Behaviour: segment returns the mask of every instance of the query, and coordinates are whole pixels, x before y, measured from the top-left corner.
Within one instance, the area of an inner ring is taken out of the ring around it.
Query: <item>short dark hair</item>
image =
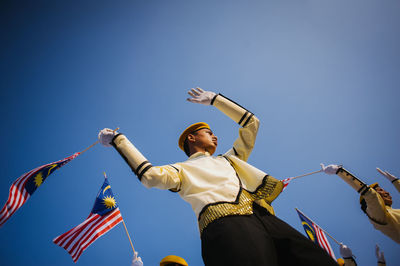
[[[189,148],[188,139],[186,138],[184,142],[184,146],[182,147],[184,147],[184,151],[187,156],[190,157],[190,152]]]
[[[184,142],[184,145],[183,146],[185,154],[189,157],[190,157],[190,152],[188,140],[188,138],[187,136]],[[192,132],[188,134],[191,134],[196,135],[197,133],[200,129],[196,130]],[[203,129],[202,127],[201,129]]]

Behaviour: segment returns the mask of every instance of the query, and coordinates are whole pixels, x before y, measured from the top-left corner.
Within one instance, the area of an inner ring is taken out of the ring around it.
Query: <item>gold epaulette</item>
[[[245,189],[241,188],[238,199],[234,202],[225,202],[215,203],[205,206],[199,217],[199,229],[201,234],[203,231],[209,224],[218,219],[226,216],[237,215],[249,215],[253,214],[253,202],[257,200],[264,200],[268,203],[271,203],[281,192],[283,188],[283,183],[280,181],[270,176],[265,176],[262,183],[254,192],[250,192]]]

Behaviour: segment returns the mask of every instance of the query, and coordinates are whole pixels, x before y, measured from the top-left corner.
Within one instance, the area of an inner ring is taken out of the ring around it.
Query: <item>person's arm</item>
[[[400,191],[400,180],[398,179],[392,182],[392,183],[399,193]]]
[[[221,94],[217,94],[212,104],[221,111],[242,127],[239,130],[239,137],[235,141],[232,148],[226,154],[231,154],[236,156],[242,160],[247,161],[249,156],[253,149],[255,142],[259,126],[259,120],[254,114],[227,98]]]
[[[369,218],[371,220],[377,224],[382,225],[383,225],[387,224],[390,218],[389,216],[390,216],[385,206],[385,204],[382,198],[375,190],[372,188],[365,192],[365,194],[361,196],[361,204],[363,204],[362,200],[365,200],[365,205],[367,206],[361,206]]]
[[[376,243],[375,254],[378,261],[377,264],[379,266],[385,266],[386,264],[385,258],[384,256],[384,252],[379,250],[381,249],[379,247]]]
[[[179,191],[181,186],[181,180],[179,172],[179,166],[177,165],[153,166],[129,140],[125,135],[113,131],[109,129],[103,129],[99,134],[99,141],[105,146],[113,146],[120,154],[122,156],[144,186],[149,187],[156,187],[160,189],[169,189],[172,191]]]
[[[399,193],[400,191],[400,182],[399,178],[398,178],[387,171],[383,171],[379,168],[376,168],[378,172],[382,174],[386,179],[392,183],[397,190]]]
[[[360,195],[361,199],[361,203],[364,198],[366,206],[361,206],[363,210],[367,215],[369,219],[378,224],[382,225],[387,224],[388,218],[388,212],[386,209],[385,204],[381,196],[374,189],[369,187],[362,181],[356,177],[348,171],[341,166],[337,172],[337,175],[340,177],[356,190]]]
[[[331,165],[325,166],[321,164],[322,169],[325,173],[330,175],[335,174],[340,177],[355,190],[360,194],[361,198],[365,200],[364,207],[361,199],[362,206],[361,207],[362,209],[373,222],[380,224],[387,224],[387,217],[388,213],[385,207],[384,201],[378,193],[374,189],[369,187],[362,181],[356,177],[351,173],[339,165]]]
[[[204,91],[199,88],[190,90],[189,94],[193,97],[187,100],[191,102],[215,106],[219,110],[241,126],[238,139],[234,142],[233,147],[225,154],[235,155],[246,162],[254,146],[259,126],[259,119],[252,113],[238,104],[221,94],[215,94],[214,92]]]
[[[368,191],[368,186],[362,181],[345,169],[340,165],[336,165],[332,164],[327,166],[325,166],[321,162],[321,167],[323,172],[330,175],[336,174],[337,175],[359,193],[363,194],[367,189]]]

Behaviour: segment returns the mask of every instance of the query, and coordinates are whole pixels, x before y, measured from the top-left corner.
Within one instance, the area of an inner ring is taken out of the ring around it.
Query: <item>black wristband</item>
[[[115,147],[117,146],[115,144],[114,141],[119,135],[124,135],[121,133],[119,133],[112,138],[114,139],[112,139],[110,144]]]
[[[210,103],[210,105],[214,105],[213,104],[216,98],[219,94],[216,94],[213,98]]]

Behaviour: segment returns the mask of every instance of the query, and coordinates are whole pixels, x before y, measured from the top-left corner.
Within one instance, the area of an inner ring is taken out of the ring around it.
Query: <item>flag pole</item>
[[[326,231],[322,228],[323,227],[317,226],[323,231],[335,242],[339,245],[341,245],[341,243],[339,242],[334,238]],[[296,208],[295,208],[296,210],[309,219],[312,223],[316,224],[315,222],[311,220],[311,219],[298,209]]]
[[[122,222],[124,226],[125,231],[127,235],[132,249],[134,254],[135,254],[135,250],[130,236],[125,223],[123,218],[122,218]],[[106,173],[104,171],[103,173],[105,178],[107,179]],[[118,127],[117,129],[113,130],[115,131],[119,129]],[[122,217],[122,213],[121,216]]]
[[[322,169],[317,171],[312,172],[297,176],[293,177],[290,177],[291,180],[302,177],[318,173],[324,171]]]
[[[99,140],[98,140],[91,145],[81,152],[79,153],[82,154],[94,146],[99,143]],[[112,131],[115,133],[115,131],[119,130],[119,127],[118,127]]]
[[[81,154],[85,152],[94,146],[99,143],[99,140],[98,140],[91,145],[81,152],[80,151]]]
[[[135,254],[135,250],[131,239],[125,223],[123,218],[122,220],[123,224],[127,235],[130,242],[130,244],[134,254]]]

